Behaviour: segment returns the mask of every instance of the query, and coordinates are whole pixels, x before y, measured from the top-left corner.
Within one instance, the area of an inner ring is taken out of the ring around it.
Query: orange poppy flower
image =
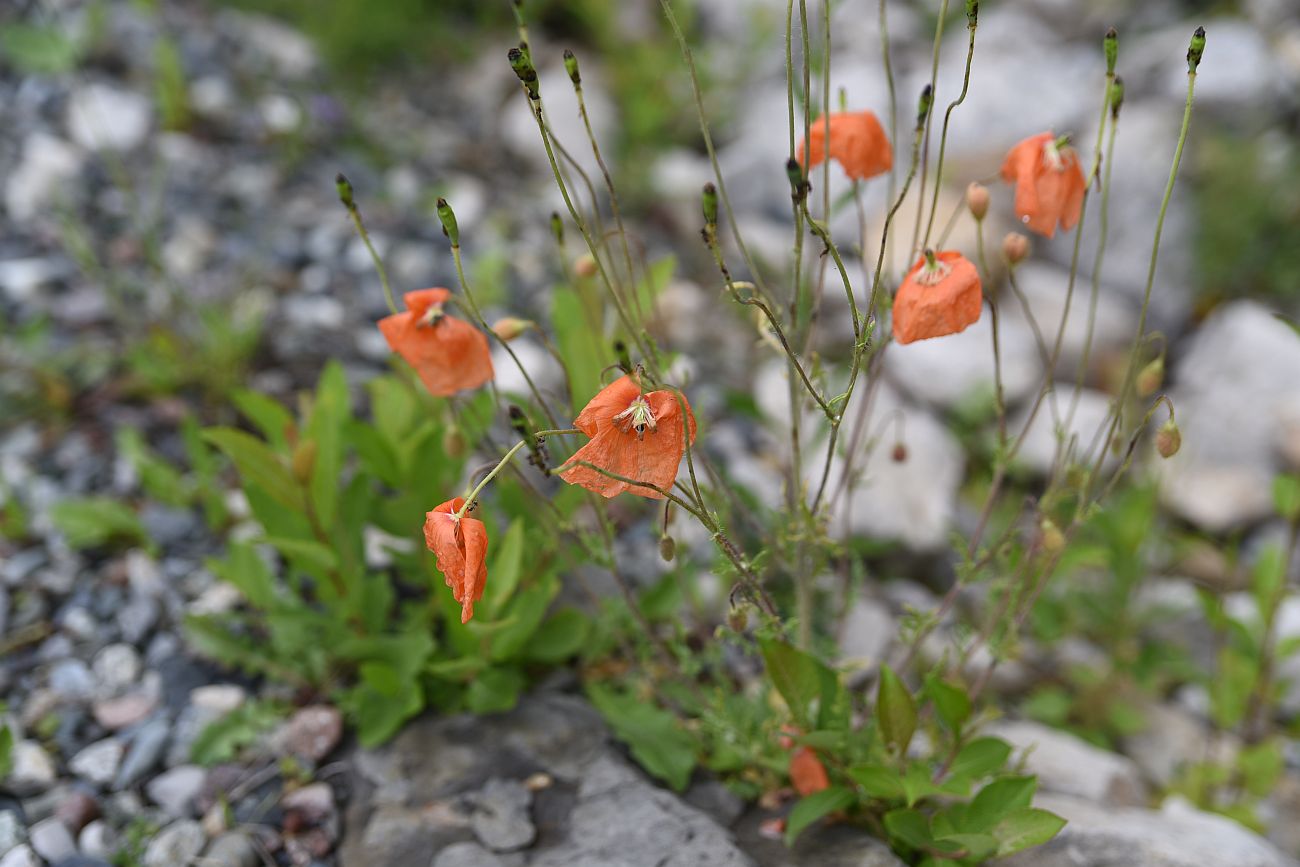
[[[457,518],[456,514],[464,504],[464,498],[458,497],[441,504],[426,514],[424,531],[427,548],[435,553],[438,569],[443,573],[447,586],[452,588],[454,599],[462,605],[461,622],[465,623],[473,617],[473,604],[481,599],[487,578],[486,561],[488,542],[486,528],[482,521],[468,516]]]
[[[442,308],[452,294],[446,288],[431,288],[405,293],[403,298],[408,311],[385,317],[379,321],[378,327],[392,349],[415,369],[428,390],[435,396],[449,396],[461,390],[475,388],[492,379],[494,374],[486,335],[466,322],[445,314]]]
[[[680,409],[685,409],[692,444],[695,436],[695,420],[683,396],[680,406],[674,391],[662,390],[643,393],[636,379],[626,374],[600,391],[585,407],[574,422],[576,427],[591,438],[569,461],[570,465],[559,473],[561,478],[610,499],[625,491],[652,499],[664,499],[658,491],[616,480],[575,462],[584,461],[612,473],[667,489],[673,485],[686,446]]]
[[[961,332],[979,319],[982,306],[982,289],[976,266],[956,251],[926,252],[905,279],[896,294],[893,309],[893,334],[900,344]]]
[[[1004,160],[1001,170],[1003,181],[1016,184],[1014,208],[1016,215],[1030,230],[1050,238],[1054,236],[1058,222],[1066,232],[1078,223],[1087,184],[1075,149],[1049,131],[1025,139],[1013,147]]]
[[[799,747],[791,755],[789,766],[789,774],[793,787],[800,796],[805,797],[830,787],[830,783],[827,771],[814,750],[807,747]]]
[[[838,161],[850,179],[861,180],[885,173],[892,168],[892,148],[878,119],[871,111],[834,113],[829,116],[830,139],[829,146],[830,157]],[[826,154],[826,115],[813,122],[809,130],[809,168],[819,165]],[[797,146],[796,158],[800,165],[806,164],[802,139]]]

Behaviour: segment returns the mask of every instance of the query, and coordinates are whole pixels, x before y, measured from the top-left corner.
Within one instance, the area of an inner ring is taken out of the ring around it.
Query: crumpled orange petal
[[[807,747],[798,747],[791,755],[789,766],[789,774],[793,787],[800,796],[805,797],[828,788],[830,783],[827,771],[815,752]]]
[[[684,396],[679,404],[675,392],[664,390],[643,393],[634,377],[625,375],[599,392],[584,408],[575,421],[575,426],[592,438],[576,452],[559,474],[566,483],[578,485],[608,498],[627,492],[653,499],[663,499],[663,495],[651,488],[620,481],[577,462],[587,462],[608,472],[666,489],[672,486],[685,450],[681,410],[685,408],[691,443],[695,441],[696,421]],[[630,409],[637,400],[643,400],[647,411],[653,418],[655,427],[645,429],[640,433],[616,422],[616,417]]]
[[[1060,161],[1057,167],[1046,157],[1046,150],[1057,137],[1050,131],[1028,137],[1016,144],[1007,155],[1001,168],[1001,179],[1016,186],[1014,209],[1017,216],[1030,230],[1050,238],[1054,236],[1058,225],[1067,232],[1078,222],[1087,185],[1077,153],[1072,147],[1065,146],[1059,149]]]
[[[919,279],[927,263],[923,256],[916,264],[896,293],[893,311],[893,334],[900,344],[961,332],[978,320],[982,309],[982,289],[976,266],[956,251],[942,251],[934,255],[936,260],[948,269],[947,274],[929,286]]]
[[[885,173],[892,168],[892,148],[878,119],[871,111],[854,112],[832,113],[829,117],[830,136],[829,141],[830,157],[839,162],[848,177],[859,181]],[[808,168],[815,167],[823,161],[827,152],[826,115],[822,115],[809,126]],[[802,138],[797,145],[796,157],[801,166],[806,164]]]
[[[413,367],[430,393],[436,396],[448,396],[462,390],[476,388],[491,380],[494,374],[486,335],[467,322],[445,314],[431,324],[423,321],[432,306],[444,304],[451,296],[446,288],[432,288],[405,293],[403,297],[408,310],[382,318],[377,325],[391,348]]]
[[[488,545],[486,527],[480,520],[466,516],[457,519],[455,515],[464,504],[464,498],[457,497],[441,504],[426,514],[424,529],[426,545],[435,555],[438,568],[443,574],[447,586],[452,589],[455,600],[462,605],[461,623],[467,623],[473,616],[473,604],[482,598],[487,576],[486,561]]]

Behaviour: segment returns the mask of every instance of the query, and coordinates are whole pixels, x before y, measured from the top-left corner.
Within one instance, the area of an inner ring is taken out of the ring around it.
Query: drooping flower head
[[[906,277],[895,296],[893,311],[893,334],[900,344],[961,332],[979,319],[982,305],[981,283],[975,265],[955,251],[926,252]]]
[[[1022,140],[1007,154],[1001,169],[1002,180],[1016,185],[1014,206],[1016,215],[1030,230],[1050,238],[1054,236],[1058,223],[1063,230],[1069,231],[1078,221],[1087,184],[1076,152],[1065,137],[1059,138],[1049,131]]]
[[[692,443],[695,435],[695,419],[683,396],[679,405],[677,394],[669,390],[643,392],[638,380],[631,375],[625,375],[600,391],[582,410],[573,424],[592,439],[576,452],[559,474],[565,481],[611,498],[625,491],[652,499],[663,499],[658,491],[614,479],[578,462],[586,462],[614,474],[667,489],[673,484],[686,447],[682,419],[684,409]]]
[[[789,765],[789,774],[792,785],[800,796],[805,797],[830,787],[830,782],[826,769],[814,750],[805,746],[799,746],[791,755]]]
[[[473,615],[473,605],[482,597],[487,578],[486,559],[488,544],[487,532],[483,522],[466,514],[458,518],[457,513],[464,506],[465,498],[458,497],[441,504],[426,514],[424,531],[427,548],[435,554],[438,568],[443,574],[447,586],[452,589],[455,600],[462,605],[461,623],[469,622]]]
[[[408,310],[382,318],[377,325],[391,348],[415,369],[428,390],[435,396],[448,396],[462,390],[475,388],[493,379],[493,369],[486,335],[466,322],[446,314],[443,308],[452,295],[446,288],[432,288],[405,293],[403,299]]]
[[[892,148],[877,117],[870,111],[833,113],[829,117],[829,153],[831,158],[839,162],[849,179],[862,180],[885,173],[892,167]],[[820,165],[827,152],[826,116],[822,115],[809,127],[808,158],[806,163],[802,138],[797,145],[796,157],[799,164],[810,168]]]

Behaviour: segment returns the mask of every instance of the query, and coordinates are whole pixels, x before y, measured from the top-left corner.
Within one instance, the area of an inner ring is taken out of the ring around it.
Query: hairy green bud
[[[922,130],[933,106],[933,91],[931,85],[926,85],[922,92],[918,101],[917,118],[917,130]]]
[[[538,79],[536,70],[524,51],[519,48],[511,48],[508,52],[508,59],[516,75],[527,90],[529,98],[535,101],[540,99],[540,93]]]
[[[710,226],[716,225],[718,217],[718,196],[716,186],[711,182],[704,184],[702,195],[702,206],[705,223]]]
[[[1122,77],[1116,75],[1109,89],[1109,103],[1112,120],[1117,120],[1124,98],[1124,82]]]
[[[1189,73],[1195,73],[1203,56],[1206,40],[1206,33],[1204,27],[1198,27],[1195,31],[1192,37],[1187,54],[1187,60]]]
[[[459,247],[459,233],[457,221],[452,208],[444,198],[437,198],[436,208],[444,233],[449,239],[453,247]]]
[[[354,210],[356,206],[354,201],[353,188],[350,182],[343,173],[339,172],[336,176],[336,187],[340,201],[349,211]]]
[[[563,53],[563,59],[566,70],[574,86],[581,87],[581,78],[579,70],[577,58],[573,51],[569,49],[565,49]]]
[[[1110,27],[1106,33],[1103,42],[1104,53],[1106,61],[1108,75],[1113,75],[1116,67],[1118,51],[1118,36],[1117,31],[1114,27]]]

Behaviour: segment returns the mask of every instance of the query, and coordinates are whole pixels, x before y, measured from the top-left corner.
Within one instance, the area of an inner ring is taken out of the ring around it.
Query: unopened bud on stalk
[[[801,202],[807,194],[808,185],[803,173],[803,169],[795,159],[789,159],[786,164],[786,173],[791,189],[792,197],[796,203]]]
[[[565,49],[563,53],[564,64],[567,72],[574,86],[581,87],[581,79],[576,56],[573,51],[569,49]]]
[[[580,256],[576,259],[574,265],[575,273],[582,278],[589,278],[594,277],[598,272],[597,262],[589,252]]]
[[[718,200],[717,189],[713,183],[709,182],[704,185],[702,195],[702,206],[705,223],[709,226],[716,225],[718,217]]]
[[[291,468],[294,479],[303,484],[310,482],[316,459],[317,447],[315,440],[305,439],[299,441],[293,452],[291,460]]]
[[[526,89],[530,99],[536,101],[540,99],[539,85],[536,70],[524,51],[519,48],[511,48],[508,52],[508,58],[514,72]]]
[[[743,632],[748,628],[748,615],[747,606],[736,606],[731,609],[728,614],[727,621],[729,628],[738,633]]]
[[[1104,37],[1103,44],[1104,54],[1106,62],[1108,75],[1114,75],[1117,60],[1118,48],[1118,36],[1117,31],[1114,27],[1110,27],[1107,31]]]
[[[969,209],[974,217],[978,221],[983,219],[988,211],[990,200],[990,194],[988,188],[976,182],[972,182],[968,186],[966,192],[966,201]]]
[[[508,342],[518,337],[526,331],[534,327],[534,322],[514,317],[506,317],[494,323],[491,327],[493,332],[504,342]]]
[[[926,85],[921,93],[918,103],[917,118],[917,130],[923,129],[933,103],[933,93],[931,85]]]
[[[632,373],[633,367],[626,343],[622,340],[614,340],[613,347],[616,358],[621,369],[626,373]]]
[[[445,429],[442,440],[442,447],[444,454],[449,457],[456,458],[460,457],[465,453],[466,447],[466,440],[464,435],[459,427],[454,425]]]
[[[1206,33],[1204,27],[1198,27],[1194,32],[1193,36],[1190,42],[1187,54],[1187,60],[1189,73],[1195,74],[1203,56],[1206,40]]]
[[[564,230],[562,220],[558,212],[552,212],[550,219],[550,225],[552,233],[558,244],[562,246],[564,243]]]
[[[1065,538],[1063,533],[1051,519],[1044,516],[1040,522],[1040,543],[1043,550],[1050,554],[1059,553],[1065,546]]]
[[[1164,356],[1159,356],[1147,364],[1138,374],[1135,385],[1138,395],[1145,397],[1150,395],[1160,388],[1163,382],[1164,368]]]
[[[452,208],[444,198],[437,198],[436,208],[444,233],[449,239],[453,247],[459,247],[459,233],[457,221]]]
[[[1170,458],[1179,451],[1181,444],[1181,432],[1171,416],[1158,430],[1156,436],[1156,448],[1161,457],[1166,459]]]
[[[659,541],[659,552],[662,560],[666,562],[672,562],[675,556],[675,539],[669,535],[662,535]]]
[[[1005,236],[1002,246],[1003,255],[1008,262],[1013,265],[1023,260],[1029,255],[1030,245],[1028,238],[1021,233],[1011,232]]]
[[[979,10],[979,4],[978,0],[966,0],[965,7],[965,11],[968,22],[968,27],[973,28],[977,25],[977,21]]]
[[[902,463],[906,461],[908,457],[908,451],[906,445],[901,441],[894,444],[891,455],[893,462],[898,463]]]
[[[1124,100],[1124,82],[1122,77],[1116,76],[1110,86],[1108,96],[1112,121],[1117,119]]]
[[[356,206],[354,201],[353,188],[350,182],[343,173],[339,172],[336,176],[336,187],[340,201],[349,210],[354,210]]]

